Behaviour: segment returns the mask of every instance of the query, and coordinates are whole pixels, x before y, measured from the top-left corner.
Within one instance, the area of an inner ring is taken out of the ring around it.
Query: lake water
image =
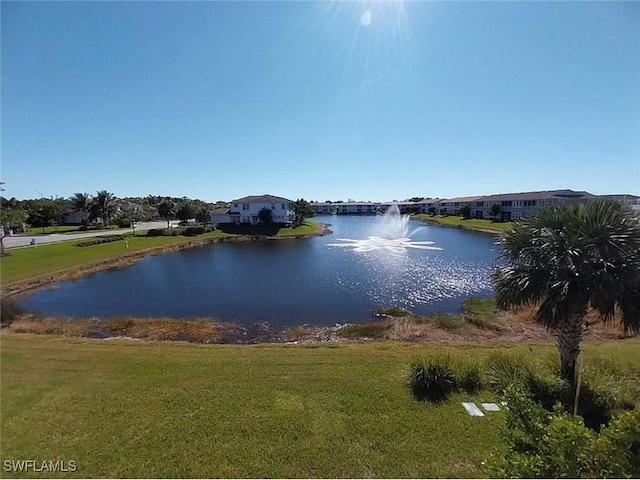
[[[321,216],[313,219],[331,225],[334,234],[307,239],[264,241],[220,244],[143,259],[131,266],[118,270],[102,272],[76,281],[63,283],[54,289],[40,291],[20,303],[30,310],[45,314],[78,317],[108,317],[129,315],[144,317],[209,317],[246,324],[267,321],[275,325],[311,324],[322,325],[371,320],[371,308],[378,306],[402,306],[418,314],[461,311],[461,301],[471,296],[486,296],[492,293],[489,275],[499,253],[493,236],[451,228],[428,226],[415,221],[409,222],[409,229],[423,227],[411,236],[411,241],[430,241],[443,250],[426,250],[410,248],[390,250],[385,248],[359,252],[352,248],[331,246],[340,239],[365,239],[379,231],[381,217]]]

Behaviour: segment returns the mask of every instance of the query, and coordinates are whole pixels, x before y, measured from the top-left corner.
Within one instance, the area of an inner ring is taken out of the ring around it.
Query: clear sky
[[[1,175],[6,197],[31,198],[107,189],[118,196],[168,195],[213,201],[263,193],[317,200],[389,200],[420,196],[437,197],[565,188],[601,193],[640,193],[640,2],[491,2],[361,1],[59,2],[1,1],[2,113]]]

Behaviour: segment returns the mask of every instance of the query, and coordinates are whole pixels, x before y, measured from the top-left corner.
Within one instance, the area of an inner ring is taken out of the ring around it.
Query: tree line
[[[173,219],[186,220],[194,219],[201,223],[209,222],[211,209],[224,204],[222,201],[215,204],[196,199],[149,195],[145,197],[132,197],[118,198],[112,193],[106,190],[99,190],[94,196],[87,193],[76,193],[68,198],[47,198],[19,200],[14,197],[8,199],[0,196],[0,222],[6,235],[9,230],[23,231],[26,225],[43,228],[60,223],[61,217],[66,214],[78,213],[80,217],[77,223],[85,227],[94,224],[106,227],[114,224],[124,228],[135,222],[162,219],[169,221]]]

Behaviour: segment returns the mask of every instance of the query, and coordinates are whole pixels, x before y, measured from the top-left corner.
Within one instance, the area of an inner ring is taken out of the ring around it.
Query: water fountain
[[[378,250],[385,250],[395,254],[401,254],[406,252],[408,248],[426,250],[442,250],[442,248],[433,246],[435,242],[429,241],[414,241],[410,239],[415,233],[425,227],[419,227],[409,232],[409,227],[410,215],[401,215],[398,205],[394,204],[382,215],[376,225],[376,232],[379,235],[369,236],[365,239],[356,239],[338,238],[339,243],[327,244],[331,247],[340,247],[351,248],[356,252],[360,253]]]

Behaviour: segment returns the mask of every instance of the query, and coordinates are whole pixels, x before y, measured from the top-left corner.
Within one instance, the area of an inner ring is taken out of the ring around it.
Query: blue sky
[[[328,199],[388,200],[419,196],[439,197],[560,188],[584,189],[596,193],[640,193],[640,2],[291,2],[7,2],[1,2],[2,77],[1,177],[8,197],[32,198],[106,189],[120,196],[170,195],[215,200],[265,193],[322,201]]]

